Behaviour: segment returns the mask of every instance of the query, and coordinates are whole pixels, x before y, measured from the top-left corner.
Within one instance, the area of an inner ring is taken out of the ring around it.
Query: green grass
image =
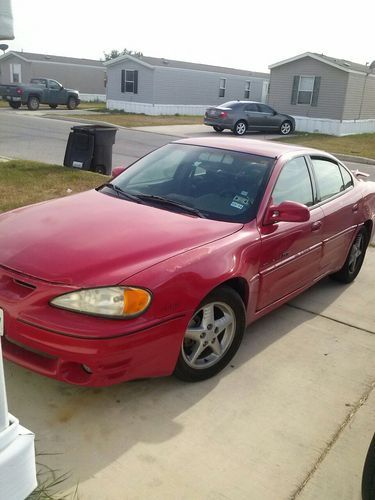
[[[140,127],[147,126],[170,125],[180,125],[203,124],[203,116],[173,115],[161,115],[153,116],[141,114],[135,114],[118,111],[107,111],[92,115],[79,115],[80,119],[92,121],[101,121],[124,127]],[[77,115],[66,115],[72,117],[77,117]],[[94,108],[89,111],[98,111]]]
[[[91,172],[68,168],[60,166],[22,160],[12,160],[12,161],[0,163],[0,212],[9,210],[30,204],[72,194],[94,188],[107,181],[108,177]]]
[[[317,134],[299,133],[292,137],[289,137],[277,139],[277,141],[291,143],[305,146],[324,150],[333,153],[338,153],[365,157],[375,159],[375,133],[359,134],[339,137],[321,134]]]

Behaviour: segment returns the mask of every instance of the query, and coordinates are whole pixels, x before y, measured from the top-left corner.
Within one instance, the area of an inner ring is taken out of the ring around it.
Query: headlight
[[[151,293],[144,289],[131,287],[116,287],[111,287],[87,289],[69,293],[60,296],[53,299],[50,304],[57,307],[73,311],[94,315],[121,318],[129,318],[137,316],[145,311],[151,302]]]

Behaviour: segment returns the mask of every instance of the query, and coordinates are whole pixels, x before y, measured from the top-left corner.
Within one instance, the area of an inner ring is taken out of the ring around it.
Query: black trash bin
[[[74,167],[86,170],[89,170],[104,174],[110,175],[112,170],[112,149],[117,131],[117,127],[96,124],[95,125],[73,126],[72,131],[69,136],[64,159],[64,165],[70,167]]]

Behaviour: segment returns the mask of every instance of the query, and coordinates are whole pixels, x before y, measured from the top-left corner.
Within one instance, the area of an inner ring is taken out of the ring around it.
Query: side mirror
[[[111,178],[113,179],[117,177],[125,171],[128,167],[118,166],[112,169],[112,171]]]
[[[264,225],[269,225],[274,224],[280,222],[307,222],[310,218],[310,213],[308,208],[303,204],[291,201],[285,201],[278,205],[271,205],[268,209],[264,221]]]

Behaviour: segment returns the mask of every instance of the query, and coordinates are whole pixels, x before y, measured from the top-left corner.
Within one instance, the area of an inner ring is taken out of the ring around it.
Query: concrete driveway
[[[23,424],[36,433],[38,453],[49,453],[39,457],[38,462],[71,475],[64,485],[65,491],[72,491],[79,482],[79,499],[137,499],[278,500],[299,498],[305,500],[359,500],[361,475],[364,458],[374,429],[375,396],[373,391],[375,380],[375,305],[375,249],[370,247],[363,270],[354,284],[347,286],[325,280],[295,300],[249,327],[240,350],[229,367],[217,377],[202,383],[186,384],[171,378],[139,381],[101,389],[87,389],[67,385],[36,375],[9,363],[5,366],[10,410],[20,418]]]

